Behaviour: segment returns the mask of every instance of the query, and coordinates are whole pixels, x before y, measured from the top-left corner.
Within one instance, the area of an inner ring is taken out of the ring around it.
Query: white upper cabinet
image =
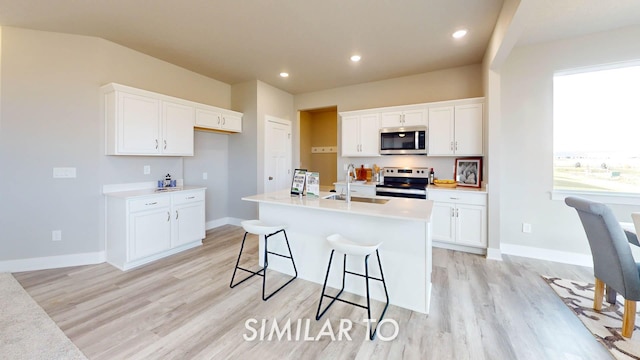
[[[238,133],[242,131],[242,114],[228,110],[221,109],[210,106],[201,106],[196,109],[196,117],[195,124],[196,128],[206,129],[227,132],[234,132]]]
[[[104,97],[104,114],[106,125],[106,155],[144,155],[167,156],[194,156],[194,127],[211,129],[229,133],[242,131],[242,114],[237,112],[197,103],[152,92],[112,83],[102,87],[102,93]]]
[[[373,114],[358,114],[342,116],[342,156],[347,157],[360,157],[379,156],[379,118],[377,113]]]
[[[390,109],[386,109],[381,113],[380,128],[398,127],[421,126],[427,126],[426,113],[426,108],[422,106],[417,107],[411,106],[409,107],[398,107]]]
[[[106,125],[106,155],[147,155],[170,156],[193,156],[193,129],[195,118],[195,108],[180,103],[158,94],[116,84],[110,84],[103,87],[104,101],[104,113]]]
[[[482,103],[472,103],[466,104],[436,107],[429,107],[428,113],[429,133],[429,146],[428,155],[476,155],[481,156],[483,152],[483,107]]]
[[[179,104],[163,101],[162,104],[162,124],[163,128],[162,135],[163,141],[161,145],[161,153],[164,155],[176,155],[180,156],[184,155],[188,156],[193,155],[194,141],[193,127],[195,114],[195,108]]]

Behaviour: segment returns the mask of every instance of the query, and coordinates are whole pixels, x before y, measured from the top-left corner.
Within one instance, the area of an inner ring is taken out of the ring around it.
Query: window
[[[554,163],[554,191],[574,191],[596,193],[640,195],[640,63],[628,64],[609,66],[556,74],[553,83]]]

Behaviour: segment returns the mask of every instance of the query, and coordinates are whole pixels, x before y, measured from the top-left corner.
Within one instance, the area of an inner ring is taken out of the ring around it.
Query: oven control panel
[[[429,176],[430,168],[406,168],[388,167],[384,167],[383,170],[384,176],[393,177],[421,178],[428,178]]]

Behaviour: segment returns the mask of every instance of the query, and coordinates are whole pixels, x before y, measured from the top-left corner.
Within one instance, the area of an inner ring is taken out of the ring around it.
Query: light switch
[[[207,172],[203,172],[202,175],[203,180],[207,180],[208,178],[208,174]]]
[[[53,168],[53,178],[76,178],[76,168],[74,167],[69,167],[65,168]]]
[[[150,169],[150,165],[145,165],[143,169],[143,173],[146,175],[149,175],[151,171]]]
[[[52,233],[52,241],[61,241],[61,230],[53,230]]]

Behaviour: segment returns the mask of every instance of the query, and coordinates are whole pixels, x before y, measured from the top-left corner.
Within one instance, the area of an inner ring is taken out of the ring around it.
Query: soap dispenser
[[[165,178],[164,185],[164,187],[170,187],[171,185],[171,175],[169,174],[167,174]]]

